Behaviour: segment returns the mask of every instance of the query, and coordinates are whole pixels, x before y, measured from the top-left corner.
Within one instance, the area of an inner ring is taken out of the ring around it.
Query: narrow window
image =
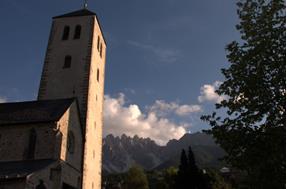
[[[100,48],[100,37],[98,35],[97,46],[98,52]]]
[[[75,29],[74,38],[75,39],[80,39],[81,31],[81,26],[79,25],[77,25]]]
[[[70,27],[69,26],[65,26],[64,29],[63,33],[62,40],[68,40],[70,31]]]
[[[69,153],[73,154],[75,149],[75,139],[74,135],[72,131],[69,131],[68,134],[67,149]]]
[[[100,55],[102,58],[102,49],[103,47],[101,42],[100,47]]]
[[[66,55],[68,56],[65,56],[64,65],[63,64],[63,69],[68,68],[72,67],[71,66],[72,57],[70,55]]]
[[[99,69],[97,69],[97,80],[99,83]]]
[[[34,128],[33,127],[30,131],[28,151],[27,155],[27,159],[34,159],[35,153],[36,143],[37,137],[36,132]]]

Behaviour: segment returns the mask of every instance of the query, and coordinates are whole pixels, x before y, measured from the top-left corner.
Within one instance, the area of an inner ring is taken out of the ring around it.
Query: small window
[[[101,42],[100,47],[100,55],[102,58],[102,51],[103,47]]]
[[[36,146],[36,142],[37,138],[36,131],[33,127],[30,131],[28,148],[27,159],[34,159]]]
[[[63,68],[65,69],[66,68],[70,68],[71,66],[72,57],[68,55],[66,56],[65,57]]]
[[[100,37],[98,35],[97,46],[98,52],[100,49]]]
[[[75,29],[74,38],[75,39],[80,39],[81,31],[81,26],[79,25],[77,25]]]
[[[99,83],[99,69],[97,69],[97,80]]]
[[[68,134],[67,149],[69,153],[73,154],[75,149],[75,139],[74,135],[72,131],[69,131]]]
[[[63,33],[62,40],[68,40],[70,31],[70,27],[69,26],[65,26],[64,29]]]

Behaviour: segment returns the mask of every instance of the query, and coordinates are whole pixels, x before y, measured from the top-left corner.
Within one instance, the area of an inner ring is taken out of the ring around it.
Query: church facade
[[[0,189],[18,189],[47,188],[55,189],[66,188],[101,189],[102,138],[103,115],[104,81],[106,50],[106,43],[96,14],[86,9],[77,11],[54,17],[53,20],[39,88],[38,99],[35,101],[0,104]]]

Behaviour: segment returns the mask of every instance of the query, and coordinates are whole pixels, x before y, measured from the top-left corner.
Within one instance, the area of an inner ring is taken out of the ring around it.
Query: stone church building
[[[89,189],[101,189],[102,142],[104,79],[106,52],[106,43],[96,14],[84,8],[80,10],[62,15],[53,17],[52,25],[39,88],[38,99],[34,101],[7,103],[0,103],[0,189],[74,189],[78,188]]]

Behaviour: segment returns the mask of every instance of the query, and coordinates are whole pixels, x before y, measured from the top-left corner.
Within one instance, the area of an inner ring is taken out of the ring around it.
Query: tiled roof
[[[74,100],[74,98],[71,98],[67,99],[46,100],[36,101],[19,102],[9,103],[0,103],[0,125],[2,125],[30,123],[45,122],[58,121],[65,112],[70,106],[71,104]]]
[[[32,160],[16,161],[4,162],[0,162],[0,179],[1,179],[22,178],[34,172],[45,168],[56,161],[57,160],[49,159],[45,159],[41,160]]]
[[[77,11],[76,11],[61,15],[53,17],[54,19],[57,18],[71,17],[86,16],[90,16],[95,15],[97,14],[93,12],[86,9],[82,9]]]

